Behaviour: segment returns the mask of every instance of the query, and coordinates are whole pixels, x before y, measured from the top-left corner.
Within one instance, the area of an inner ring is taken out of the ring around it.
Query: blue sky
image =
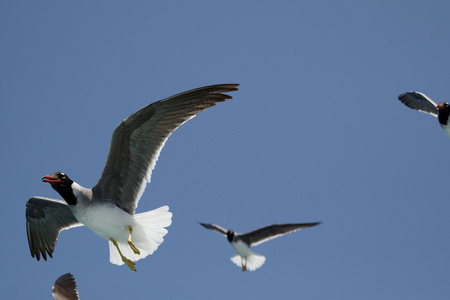
[[[0,47],[1,149],[1,239],[2,267],[0,271],[2,299],[50,299],[52,283],[63,273],[74,273],[82,299],[450,299],[450,200],[448,194],[450,141],[434,117],[407,108],[396,99],[399,94],[411,90],[422,91],[437,102],[449,100],[450,58],[450,2],[444,1],[195,1],[1,1],[0,6],[1,43]],[[137,272],[110,264],[107,242],[84,227],[61,232],[53,259],[38,262],[30,256],[25,232],[25,203],[32,196],[60,197],[48,184],[40,183],[41,176],[62,170],[84,187],[94,186],[103,170],[112,131],[125,117],[147,104],[189,89],[217,83],[241,83],[240,90],[232,93],[233,99],[207,110],[178,129],[166,143],[137,211],[144,212],[168,204],[174,215],[166,240],[153,255],[137,262]],[[196,222],[215,223],[242,233],[268,224],[323,221],[323,224],[257,246],[254,250],[266,256],[266,263],[256,272],[243,272],[228,259],[235,253],[224,237],[203,228]]]

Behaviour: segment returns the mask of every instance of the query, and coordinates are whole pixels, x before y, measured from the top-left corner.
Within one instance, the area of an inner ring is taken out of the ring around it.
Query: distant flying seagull
[[[424,94],[419,92],[411,91],[412,92],[407,92],[400,95],[398,97],[399,100],[409,107],[432,115],[438,118],[439,123],[442,128],[447,134],[450,138],[450,126],[449,122],[450,108],[449,104],[446,102],[441,102],[437,104]]]
[[[227,237],[228,240],[235,250],[237,254],[231,258],[232,262],[241,267],[243,271],[249,270],[254,271],[263,265],[265,261],[265,257],[263,255],[253,252],[250,247],[255,246],[267,241],[286,234],[292,232],[308,227],[316,226],[322,222],[315,222],[313,223],[291,224],[277,224],[271,225],[243,234],[237,233],[232,230],[227,230],[218,225],[201,223],[200,224],[207,229],[215,231]]]
[[[68,273],[66,273],[58,278],[55,282],[52,288],[52,294],[54,299],[57,300],[78,300],[79,296],[75,279],[72,274]]]
[[[109,240],[110,262],[117,265],[127,264],[130,269],[135,271],[134,262],[153,253],[163,241],[163,237],[168,231],[164,228],[171,224],[172,213],[168,211],[168,206],[135,215],[135,210],[148,182],[162,148],[173,131],[200,112],[232,97],[223,93],[237,90],[238,84],[220,84],[193,89],[156,102],[139,110],[122,121],[113,132],[109,153],[102,175],[96,185],[91,189],[85,188],[70,179],[65,173],[57,172],[42,178],[43,182],[49,183],[63,198],[66,202],[42,197],[32,197],[27,203],[26,216],[28,241],[32,257],[48,259],[46,253],[51,257],[60,231],[68,228],[85,225],[102,238]]]

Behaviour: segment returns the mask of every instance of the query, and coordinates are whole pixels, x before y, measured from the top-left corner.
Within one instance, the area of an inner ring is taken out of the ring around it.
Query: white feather
[[[252,271],[253,271],[261,267],[264,263],[266,259],[263,255],[253,252],[253,253],[244,257],[239,256],[241,255],[236,254],[235,256],[231,257],[231,261],[241,268],[245,266],[247,270]]]
[[[164,228],[171,225],[172,214],[169,210],[169,206],[164,206],[157,209],[143,213],[138,214],[134,216],[135,224],[133,228],[132,239],[133,243],[139,250],[141,254],[135,254],[127,243],[127,238],[124,240],[116,240],[121,251],[124,256],[133,261],[140,260],[153,253],[164,240],[163,237],[169,232]],[[115,246],[109,240],[110,256],[110,262],[114,264],[120,265],[124,264]]]
[[[245,267],[248,271],[253,271],[257,269],[263,265],[266,259],[263,255],[254,252],[243,242],[239,240],[239,241],[231,243],[237,254],[231,258],[231,261],[240,267]]]

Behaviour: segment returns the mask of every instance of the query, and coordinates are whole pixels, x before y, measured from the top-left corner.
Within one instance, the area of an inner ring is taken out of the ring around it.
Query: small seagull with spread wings
[[[244,234],[237,233],[232,230],[227,230],[220,226],[212,224],[200,223],[203,227],[217,232],[227,237],[228,240],[235,250],[237,254],[231,258],[232,262],[241,267],[243,271],[249,270],[250,271],[254,271],[263,265],[266,259],[263,255],[253,252],[250,248],[272,239],[304,228],[316,226],[322,222],[315,222],[313,223],[281,224],[276,224],[263,227]]]

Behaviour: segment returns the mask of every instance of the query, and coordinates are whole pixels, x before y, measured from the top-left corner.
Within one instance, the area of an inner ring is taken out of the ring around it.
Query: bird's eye
[[[65,177],[65,174],[64,173],[60,173],[58,177],[61,179]]]

